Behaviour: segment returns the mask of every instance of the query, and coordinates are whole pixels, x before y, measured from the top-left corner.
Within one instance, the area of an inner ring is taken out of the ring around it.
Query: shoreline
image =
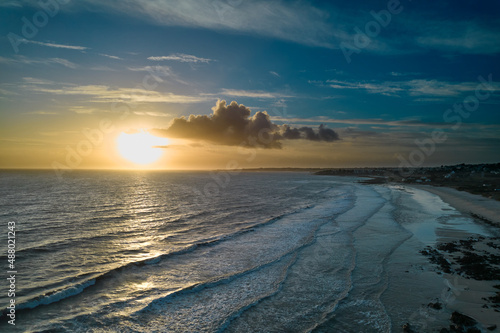
[[[447,203],[458,211],[467,215],[470,215],[475,218],[478,218],[489,224],[500,228],[500,202],[495,200],[484,197],[480,195],[474,194],[468,192],[460,191],[450,187],[438,187],[430,185],[402,184],[397,182],[397,184],[426,191],[438,195],[443,201]]]
[[[429,307],[441,309],[442,305],[453,314],[450,319],[450,328],[444,328],[443,332],[466,332],[468,328],[477,328],[477,323],[485,330],[489,332],[500,332],[500,307],[499,303],[500,299],[500,233],[500,202],[477,195],[447,187],[437,187],[430,185],[424,185],[393,183],[393,184],[424,191],[437,195],[440,199],[464,215],[470,217],[478,224],[488,224],[496,235],[492,237],[483,237],[470,233],[467,237],[454,235],[446,231],[440,235],[439,239],[434,247],[428,246],[420,252],[435,266],[435,272],[448,281],[449,293],[437,295],[435,303],[429,303]],[[459,324],[460,321],[469,322],[470,326]],[[413,332],[411,329],[404,332]],[[456,331],[451,328],[456,327]]]

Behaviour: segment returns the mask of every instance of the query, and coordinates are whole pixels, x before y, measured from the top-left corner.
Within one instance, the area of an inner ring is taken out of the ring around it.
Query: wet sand
[[[436,194],[445,202],[449,204],[462,213],[473,214],[488,220],[496,224],[500,228],[500,202],[498,201],[486,198],[480,195],[477,195],[447,187],[438,187],[427,185],[404,185],[406,186],[424,190]]]
[[[427,247],[422,253],[432,262],[436,265],[436,272],[445,278],[448,286],[447,291],[436,296],[436,302],[445,308],[447,312],[456,311],[477,321],[482,332],[500,332],[500,236],[500,202],[480,196],[444,187],[436,187],[425,185],[405,185],[405,187],[424,190],[437,195],[445,202],[465,215],[473,217],[478,224],[486,224],[493,228],[493,232],[497,234],[492,237],[482,237],[472,234],[465,234],[460,237],[445,230],[440,230],[436,247]],[[452,327],[457,324],[450,321],[450,326],[445,332],[453,332]]]

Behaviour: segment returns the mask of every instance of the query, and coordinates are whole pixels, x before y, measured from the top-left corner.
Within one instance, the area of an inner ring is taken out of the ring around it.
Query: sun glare
[[[168,139],[154,136],[142,130],[140,132],[129,134],[122,132],[117,139],[117,148],[122,157],[136,164],[146,165],[156,161],[163,155],[163,149],[156,146],[165,146],[168,142]]]

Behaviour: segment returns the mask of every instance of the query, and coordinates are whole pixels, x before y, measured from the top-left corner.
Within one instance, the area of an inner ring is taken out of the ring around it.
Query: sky
[[[0,4],[0,168],[51,168],[60,173],[82,168],[227,169],[243,167],[360,167],[373,166],[412,167],[462,163],[500,163],[500,2],[496,1],[337,1],[186,0],[182,1],[142,0],[17,0],[2,0]]]

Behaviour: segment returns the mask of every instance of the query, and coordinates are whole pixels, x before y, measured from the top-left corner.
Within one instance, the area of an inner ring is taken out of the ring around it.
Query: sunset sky
[[[0,168],[127,168],[200,169],[223,168],[232,163],[242,167],[335,167],[419,165],[500,162],[500,1],[443,1],[437,2],[399,1],[321,1],[197,0],[172,1],[150,0],[74,0],[10,1],[0,1]],[[150,163],[157,151],[158,159]]]

